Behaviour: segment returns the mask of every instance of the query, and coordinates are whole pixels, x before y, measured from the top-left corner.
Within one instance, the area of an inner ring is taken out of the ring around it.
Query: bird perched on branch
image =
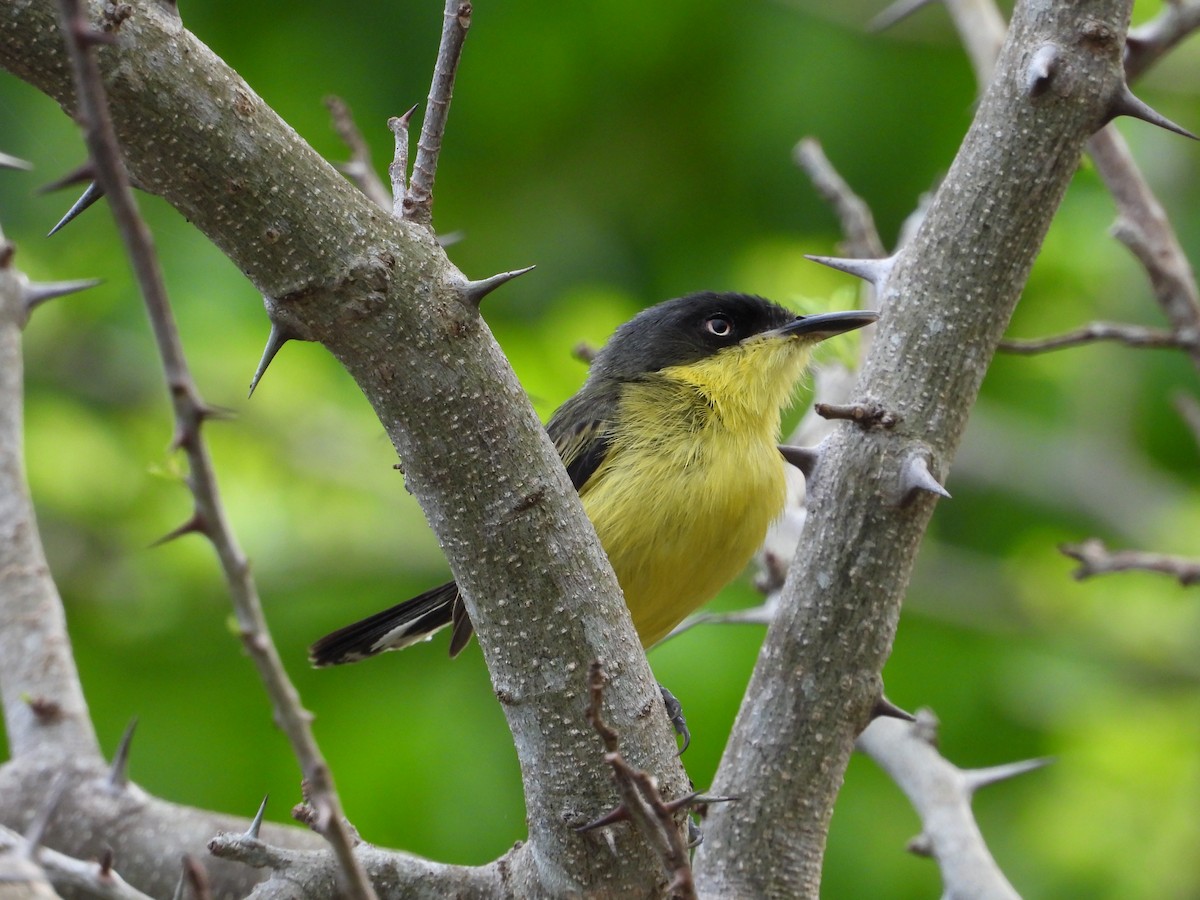
[[[855,311],[802,316],[755,295],[703,292],[659,303],[621,326],[594,359],[584,386],[551,417],[547,429],[613,567],[642,644],[649,648],[738,574],[754,555],[785,502],[785,462],[778,448],[781,412],[789,403],[817,342],[876,321],[875,312]],[[457,655],[467,643],[473,630],[456,583],[449,582],[319,639],[309,652],[317,667],[352,662],[418,642],[442,627],[451,626],[450,654]]]

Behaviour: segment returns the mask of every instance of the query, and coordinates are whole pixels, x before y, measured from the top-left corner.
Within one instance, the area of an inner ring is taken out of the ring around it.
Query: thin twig
[[[1200,331],[1200,294],[1193,269],[1163,208],[1133,159],[1125,140],[1111,123],[1090,139],[1087,148],[1100,175],[1116,202],[1118,217],[1112,233],[1133,252],[1147,273],[1156,299],[1181,340],[1179,347],[1187,351],[1194,365],[1200,370],[1200,341],[1195,340]],[[1190,336],[1191,340],[1183,344],[1182,339]]]
[[[350,160],[338,167],[371,201],[384,210],[391,210],[391,203],[386,187],[372,165],[369,147],[355,123],[348,105],[339,97],[330,94],[324,102],[331,115],[332,123],[340,138],[350,151]]]
[[[1132,348],[1149,349],[1184,349],[1193,351],[1200,347],[1200,336],[1179,334],[1171,331],[1121,323],[1093,322],[1065,334],[1040,339],[1022,340],[1011,339],[1001,342],[999,349],[1005,352],[1020,355],[1033,355],[1098,342],[1116,342]]]
[[[797,144],[793,153],[793,159],[807,174],[820,195],[832,208],[839,220],[845,239],[842,244],[846,256],[858,258],[881,258],[887,255],[869,207],[851,188],[828,160],[819,141],[811,137],[805,137]]]
[[[629,765],[619,752],[619,735],[602,717],[603,690],[607,680],[600,663],[596,660],[589,668],[588,679],[589,701],[587,719],[601,738],[607,751],[604,758],[611,767],[622,801],[621,807],[596,822],[579,830],[589,830],[601,823],[630,820],[658,854],[671,880],[667,890],[670,896],[684,900],[698,897],[693,879],[687,843],[675,817],[679,810],[697,799],[695,794],[668,803],[663,800],[655,779],[647,773]]]
[[[330,841],[348,879],[346,895],[371,900],[376,896],[367,876],[354,853],[351,835],[329,772],[310,730],[311,715],[301,707],[298,694],[287,676],[267,628],[250,567],[226,519],[210,454],[200,432],[201,422],[212,415],[192,380],[147,226],[137,210],[112,123],[99,66],[90,48],[95,39],[78,0],[60,0],[62,23],[89,150],[99,182],[103,186],[145,302],[174,409],[176,431],[173,445],[186,451],[190,470],[188,482],[196,505],[195,514],[218,555],[230,591],[243,640],[275,708],[278,723],[289,738],[304,775],[325,816],[324,836]]]
[[[1072,574],[1078,580],[1084,580],[1094,576],[1126,571],[1145,571],[1161,573],[1172,577],[1185,587],[1200,583],[1200,560],[1190,559],[1163,554],[1129,550],[1121,551],[1110,551],[1100,539],[1092,538],[1078,544],[1065,544],[1058,547],[1061,553],[1081,563]]]
[[[1162,5],[1160,13],[1152,20],[1129,31],[1127,38],[1125,65],[1127,79],[1131,81],[1142,74],[1181,41],[1200,27],[1200,3],[1169,2]]]
[[[405,206],[405,217],[428,226],[431,222],[432,193],[437,165],[453,90],[454,81],[464,41],[471,22],[472,5],[464,0],[446,0],[443,30],[409,190],[411,206]]]

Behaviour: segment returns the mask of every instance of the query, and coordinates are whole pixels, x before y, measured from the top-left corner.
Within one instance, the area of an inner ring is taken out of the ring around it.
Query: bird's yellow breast
[[[650,647],[741,572],[765,538],[767,529],[783,508],[786,490],[783,460],[777,448],[780,413],[804,367],[808,353],[791,341],[769,338],[736,346],[698,363],[666,369],[647,379],[623,386],[617,418],[620,425],[610,432],[610,447],[604,461],[580,491],[583,505],[613,566],[643,646]]]

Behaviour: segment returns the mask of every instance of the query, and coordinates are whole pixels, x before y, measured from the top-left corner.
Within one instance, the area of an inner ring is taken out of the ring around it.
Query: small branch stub
[[[901,417],[874,403],[837,404],[825,403],[816,403],[813,408],[816,413],[823,418],[831,420],[841,419],[853,422],[864,429],[879,428],[891,429],[901,422]]]

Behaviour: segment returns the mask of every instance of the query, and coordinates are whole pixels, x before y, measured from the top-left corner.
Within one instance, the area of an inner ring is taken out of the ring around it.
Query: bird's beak
[[[817,342],[842,333],[857,329],[873,323],[878,319],[878,313],[866,310],[832,312],[798,317],[784,326],[765,333],[765,336],[777,336],[784,337],[805,336]]]

